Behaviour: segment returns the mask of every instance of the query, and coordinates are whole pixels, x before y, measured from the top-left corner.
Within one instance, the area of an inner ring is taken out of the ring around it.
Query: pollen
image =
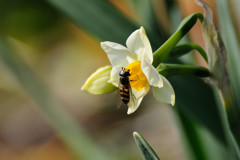
[[[129,76],[130,84],[131,88],[133,88],[138,91],[139,91],[147,85],[149,84],[146,77],[142,71],[141,67],[141,63],[137,61],[138,62],[134,62],[125,67],[125,69],[129,70],[130,72],[130,78]]]

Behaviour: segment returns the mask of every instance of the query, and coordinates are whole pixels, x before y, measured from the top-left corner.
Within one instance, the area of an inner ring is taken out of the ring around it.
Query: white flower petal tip
[[[109,41],[103,41],[105,42],[100,42],[101,48],[105,50],[106,49],[109,47],[110,43],[113,43]]]
[[[169,82],[165,77],[161,76],[161,77],[163,81],[163,87],[160,88],[156,87],[152,87],[153,94],[155,98],[157,101],[165,103],[170,104],[173,106],[175,105],[175,93],[173,89],[173,88]]]
[[[137,105],[133,107],[128,107],[127,115],[128,113],[128,115],[132,114],[138,109],[143,98],[143,96],[140,100],[140,102],[134,102],[138,104]]]
[[[106,82],[110,79],[110,75],[112,68],[112,66],[105,66],[100,68],[90,76],[81,88],[81,90],[82,90],[89,93],[97,95],[108,93],[109,93],[116,90],[118,88],[116,87],[110,83]]]
[[[133,113],[135,112],[133,111],[129,111],[129,110],[128,108],[127,114],[129,115]]]
[[[146,35],[146,32],[143,26],[141,26],[139,30],[140,30],[141,33]]]
[[[122,45],[117,43],[106,41],[105,42],[101,42],[101,46],[103,50],[104,50],[107,55],[109,60],[113,66],[113,67],[118,66],[127,66],[128,64],[133,62],[136,61],[136,55],[129,50],[129,49]]]
[[[128,114],[129,115],[134,113],[138,108],[139,107],[133,108],[128,107],[127,115]]]
[[[109,50],[112,42],[106,41],[105,42],[101,42],[100,44],[102,49],[106,52]]]
[[[129,115],[135,112],[139,107],[142,100],[144,96],[143,96],[139,98],[133,101],[134,100],[130,100],[129,104],[128,105],[128,109],[127,114]]]
[[[135,54],[137,58],[136,60],[139,61],[145,60],[146,61],[151,64],[152,64],[153,60],[152,49],[149,40],[143,27],[140,27],[140,28],[132,33],[128,38],[126,42],[127,48],[128,48]]]
[[[139,135],[135,130],[133,133],[134,138],[136,136],[140,136]]]
[[[144,87],[141,91],[137,91],[134,89],[132,89],[132,92],[136,99],[133,100],[133,98],[131,98],[129,103],[128,105],[128,109],[127,113],[128,115],[134,113],[139,107],[142,101],[144,96],[149,92],[150,88],[150,86],[148,85]]]
[[[175,94],[171,95],[171,105],[174,106],[175,104]]]

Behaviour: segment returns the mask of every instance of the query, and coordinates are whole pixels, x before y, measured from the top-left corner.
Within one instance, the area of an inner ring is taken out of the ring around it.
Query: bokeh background
[[[127,106],[122,106],[117,110],[116,98],[116,92],[104,95],[91,95],[80,90],[85,81],[94,71],[100,67],[110,64],[105,53],[101,48],[99,39],[77,24],[76,24],[53,4],[43,0],[0,0],[0,32],[7,35],[7,40],[16,56],[16,60],[20,60],[27,64],[38,78],[44,85],[51,96],[76,122],[77,126],[83,128],[89,137],[102,149],[117,157],[125,157],[122,159],[142,159],[132,136],[133,131],[137,131],[149,142],[156,152],[162,159],[173,160],[182,160],[186,159],[186,154],[184,149],[179,126],[179,118],[176,114],[174,108],[167,105],[156,102],[151,93],[151,92],[145,97],[138,111],[131,115],[127,115]],[[4,63],[0,60],[0,159],[5,160],[51,160],[55,159],[62,160],[75,160],[80,158],[72,152],[72,149],[66,144],[61,135],[52,125],[48,118],[45,116],[43,111],[38,108],[36,103],[26,92],[24,88]],[[158,24],[162,40],[166,40],[176,29],[182,18],[196,12],[202,12],[202,9],[192,0],[173,0],[169,1],[159,0],[153,0],[151,3],[155,20]],[[150,6],[144,5],[136,7],[137,1],[131,0],[110,0],[109,2],[118,10],[131,20],[137,22],[145,27],[149,23],[142,11],[148,10]],[[190,41],[198,44],[204,48],[201,26],[199,22],[190,32],[184,41]],[[198,54],[193,53],[181,58],[185,63],[194,64],[207,67],[207,65]],[[207,2],[213,10],[215,26],[217,26],[218,22],[216,10],[216,5],[214,0],[208,0]],[[108,30],[102,30],[103,34],[108,34]],[[95,10],[89,6],[89,13]],[[93,25],[99,25],[93,21]]]

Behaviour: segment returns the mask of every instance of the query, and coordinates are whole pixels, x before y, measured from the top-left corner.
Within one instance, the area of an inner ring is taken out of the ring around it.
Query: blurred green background
[[[0,52],[6,51],[6,55],[1,57],[0,66],[0,159],[7,160],[51,160],[55,159],[64,160],[86,159],[91,151],[100,150],[110,156],[121,159],[141,159],[131,134],[136,131],[143,135],[156,152],[162,159],[175,160],[186,160],[190,151],[186,150],[188,145],[183,137],[182,125],[179,121],[183,112],[178,113],[177,109],[172,108],[164,104],[157,103],[150,92],[144,99],[138,111],[130,116],[126,114],[127,110],[126,105],[117,110],[116,97],[116,92],[109,94],[97,96],[85,93],[79,90],[90,74],[100,67],[110,64],[106,55],[99,45],[100,41],[107,40],[118,42],[124,44],[129,34],[141,25],[145,27],[152,43],[154,50],[160,46],[176,29],[182,18],[196,12],[202,12],[201,8],[193,1],[187,0],[170,1],[158,0],[147,1],[127,0],[92,0],[88,1],[76,0],[45,0],[0,0],[0,31],[1,41]],[[200,22],[190,32],[184,42],[190,41],[204,47]],[[197,54],[191,54],[182,58],[183,62],[208,67],[203,59]],[[213,8],[215,26],[219,26],[216,10],[216,1],[208,0],[209,5]],[[203,127],[204,134],[209,126],[215,126],[214,121],[210,124],[206,121],[197,126]],[[197,123],[206,117],[204,112],[202,118],[189,116],[191,123]],[[238,35],[240,35],[239,17],[233,16]],[[184,99],[181,104],[188,100],[188,96],[180,95]],[[217,145],[215,137],[211,145]],[[237,12],[233,4],[231,9]],[[206,86],[199,82],[201,88]],[[175,99],[178,100],[179,90]],[[193,79],[193,83],[200,81]],[[213,128],[213,135],[217,132]],[[92,146],[99,146],[92,150]],[[212,134],[207,138],[212,139]],[[191,94],[198,92],[194,90]],[[108,15],[113,13],[112,17]]]

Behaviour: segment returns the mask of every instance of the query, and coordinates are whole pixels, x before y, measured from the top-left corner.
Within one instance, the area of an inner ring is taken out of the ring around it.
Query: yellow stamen
[[[130,70],[130,74],[131,76],[129,78],[130,82],[130,86],[138,91],[139,91],[144,87],[149,84],[148,83],[148,82],[146,77],[142,71],[141,67],[141,63],[137,61],[135,62],[134,62],[130,64],[126,67],[125,68],[125,69]]]

